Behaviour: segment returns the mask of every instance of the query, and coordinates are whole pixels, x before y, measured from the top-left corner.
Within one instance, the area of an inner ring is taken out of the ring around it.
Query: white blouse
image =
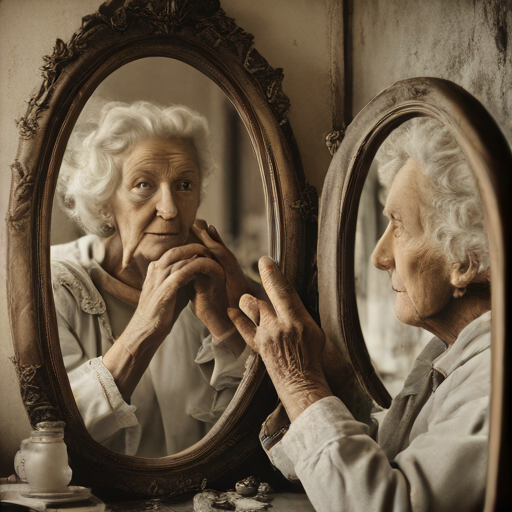
[[[91,272],[98,268],[103,256],[103,242],[99,237],[88,235],[74,242],[52,247],[52,281],[62,355],[76,403],[90,435],[104,446],[125,454],[149,457],[160,457],[180,452],[201,440],[222,414],[231,400],[243,375],[246,361],[251,352],[248,346],[238,358],[224,343],[213,343],[211,335],[205,326],[195,315],[190,305],[183,310],[169,334],[157,351],[131,397],[129,404],[124,401],[111,374],[102,362],[102,358],[125,328],[135,309],[107,292],[95,286],[91,278]]]
[[[333,396],[321,399],[301,413],[281,440],[270,449],[268,453],[273,463],[290,479],[299,478],[317,512],[357,511],[408,512],[466,512],[482,510],[485,494],[489,433],[489,400],[491,388],[491,314],[490,310],[464,328],[455,342],[432,362],[432,368],[445,378],[441,383],[431,382],[431,393],[412,424],[405,445],[390,464],[384,451],[369,435],[369,427],[356,421],[340,399]],[[387,431],[389,436],[398,435],[398,427],[396,433]],[[379,443],[384,445],[386,440],[379,437]]]

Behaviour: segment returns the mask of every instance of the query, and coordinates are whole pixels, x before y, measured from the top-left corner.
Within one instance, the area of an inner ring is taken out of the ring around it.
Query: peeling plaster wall
[[[350,0],[352,14],[350,22],[353,57],[353,98],[352,107],[354,115],[379,92],[395,81],[417,76],[432,76],[450,80],[463,87],[480,100],[496,119],[509,141],[512,141],[512,34],[512,0],[429,0],[425,1],[397,0]]]

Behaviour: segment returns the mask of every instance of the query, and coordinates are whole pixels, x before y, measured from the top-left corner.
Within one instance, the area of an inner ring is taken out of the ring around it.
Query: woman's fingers
[[[203,219],[196,218],[193,224],[199,228],[200,229],[208,229],[208,223]]]
[[[233,257],[231,251],[226,247],[215,228],[211,226],[207,229],[199,229],[196,225],[192,225],[191,230],[199,239],[213,254],[222,264],[227,263],[229,257]]]
[[[164,268],[169,266],[182,260],[186,260],[191,258],[194,256],[198,256],[213,259],[213,254],[208,248],[200,244],[188,244],[168,250],[160,259],[154,262],[157,267]]]
[[[228,315],[235,326],[246,342],[253,350],[258,351],[257,346],[254,341],[256,334],[257,328],[253,322],[242,313],[239,309],[235,308],[227,308]]]
[[[259,305],[258,300],[249,294],[246,294],[241,297],[239,305],[240,308],[245,314],[248,317],[252,320],[254,324],[258,326],[260,323],[260,309]]]
[[[209,225],[208,228],[208,233],[211,238],[218,243],[225,247],[226,247],[220,235],[216,229],[213,225]]]
[[[207,229],[202,229],[197,226],[195,225],[196,224],[192,225],[191,230],[198,239],[205,244],[205,246],[209,248],[209,249],[216,248],[218,242],[212,239]]]
[[[218,263],[211,259],[198,257],[195,257],[179,262],[173,265],[172,270],[167,280],[178,288],[187,284],[202,275],[214,278],[223,281],[225,280],[224,272],[222,268]]]
[[[278,316],[282,318],[296,317],[298,312],[299,313],[305,309],[299,297],[279,268],[270,257],[265,256],[259,259],[259,267],[260,275],[262,279],[262,283],[269,298]]]

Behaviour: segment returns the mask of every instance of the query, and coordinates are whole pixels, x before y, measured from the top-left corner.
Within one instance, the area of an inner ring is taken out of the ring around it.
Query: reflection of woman
[[[205,118],[183,106],[164,108],[142,102],[131,105],[111,103],[103,108],[99,122],[77,151],[69,152],[60,179],[59,185],[68,214],[89,234],[75,242],[52,248],[52,274],[61,348],[73,393],[85,424],[93,438],[116,451],[150,457],[163,456],[183,450],[199,440],[224,411],[241,379],[248,350],[227,315],[227,307],[238,303],[240,296],[250,288],[234,256],[225,246],[214,228],[201,229],[194,224],[203,186],[214,165],[209,151],[209,133]]]
[[[418,357],[401,393],[396,397],[379,430],[378,445],[369,435],[368,427],[356,421],[345,405],[332,394],[323,372],[320,356],[326,342],[324,334],[308,315],[276,266],[268,259],[260,259],[260,269],[266,290],[275,308],[250,296],[243,296],[239,305],[249,318],[236,309],[229,312],[248,343],[261,354],[292,423],[280,443],[272,433],[269,420],[262,430],[262,442],[277,466],[287,475],[297,474],[317,511],[359,510],[384,511],[469,511],[482,509],[487,469],[488,415],[490,388],[490,297],[489,252],[485,224],[476,181],[460,149],[447,129],[434,120],[419,117],[406,123],[392,133],[379,152],[380,177],[388,191],[385,209],[390,224],[374,250],[372,261],[377,267],[390,273],[392,287],[396,291],[395,312],[401,322],[426,329],[435,336]]]

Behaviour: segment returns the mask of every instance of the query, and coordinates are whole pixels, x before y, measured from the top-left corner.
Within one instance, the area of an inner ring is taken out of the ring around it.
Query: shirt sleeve
[[[68,374],[70,383],[77,406],[89,433],[97,442],[104,443],[121,429],[132,427],[138,427],[138,421],[135,413],[136,407],[126,403],[120,393],[111,374],[102,362],[102,358],[98,357],[88,361]],[[140,428],[133,430],[125,441],[127,446],[138,446],[140,439]]]
[[[54,298],[56,306],[59,337],[62,355],[73,395],[87,430],[94,440],[105,445],[118,446],[131,456],[136,453],[140,440],[140,428],[135,412],[137,408],[126,403],[122,397],[109,370],[103,364],[101,356],[89,358],[88,340],[82,338],[89,336],[95,337],[97,328],[94,324],[95,320],[93,315],[82,312],[74,297],[63,287],[54,287]],[[117,439],[112,439],[122,429],[127,429],[117,435]]]
[[[485,369],[478,368],[478,361],[473,361],[452,373],[429,400],[416,421],[425,422],[420,433],[411,436],[410,445],[398,455],[391,465],[381,448],[368,434],[368,427],[356,421],[341,401],[335,397],[327,397],[310,406],[292,424],[280,443],[272,448],[274,462],[279,464],[283,456],[289,461],[289,466],[301,481],[315,509],[320,512],[363,510],[400,512],[405,511],[420,512],[433,510],[441,512],[482,510],[483,506],[487,465],[488,425],[488,398]]]
[[[226,389],[232,389],[237,388],[244,374],[246,363],[249,357],[253,352],[247,345],[242,353],[237,355],[232,349],[230,345],[232,338],[241,336],[236,332],[226,340],[219,342],[215,342],[211,333],[205,338],[199,350],[195,360],[197,364],[202,365],[213,361],[213,370],[207,366],[207,377],[211,387],[220,392]]]

